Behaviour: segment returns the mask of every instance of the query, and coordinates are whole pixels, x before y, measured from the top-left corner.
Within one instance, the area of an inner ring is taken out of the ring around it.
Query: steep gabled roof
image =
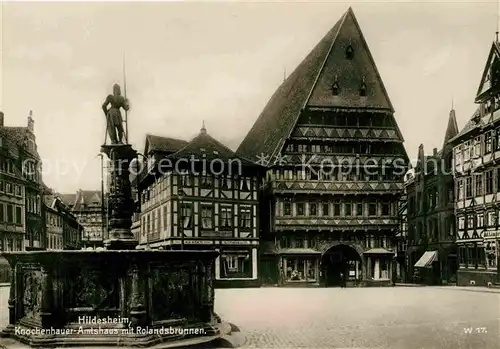
[[[309,107],[356,108],[383,109],[393,113],[393,108],[358,23],[351,8],[341,18],[274,93],[248,134],[238,148],[237,153],[254,160],[261,154],[271,156],[276,155],[293,130],[303,109]],[[346,51],[350,45],[354,53],[351,59],[346,59]],[[332,86],[337,82],[339,92],[337,96],[332,95]],[[364,87],[366,91],[366,96],[360,96],[360,91]]]
[[[78,211],[84,209],[89,206],[95,201],[96,205],[101,205],[101,191],[99,190],[79,190],[76,194],[75,205],[74,203],[73,210],[74,210]]]
[[[144,154],[146,155],[152,152],[157,152],[172,153],[177,151],[189,143],[184,140],[176,139],[174,138],[164,137],[150,134],[146,134],[146,141],[144,150]]]
[[[491,88],[490,83],[491,79],[490,72],[492,65],[494,61],[500,59],[500,44],[496,41],[494,41],[490,50],[481,79],[476,96],[478,98]]]

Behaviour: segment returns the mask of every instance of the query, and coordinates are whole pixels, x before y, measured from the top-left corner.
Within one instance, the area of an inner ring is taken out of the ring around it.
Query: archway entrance
[[[339,244],[331,248],[324,253],[321,260],[322,273],[323,277],[323,283],[328,287],[332,287],[341,286],[343,282],[361,280],[362,260],[358,252],[352,247],[343,244]]]

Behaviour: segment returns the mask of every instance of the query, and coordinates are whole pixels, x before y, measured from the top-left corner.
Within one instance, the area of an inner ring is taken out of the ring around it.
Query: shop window
[[[487,268],[492,269],[496,269],[497,265],[497,255],[496,242],[494,241],[489,241],[485,243],[485,251],[487,266]]]
[[[222,279],[237,278],[252,278],[252,261],[251,254],[247,251],[223,251],[221,255],[220,275]]]
[[[288,282],[293,282],[316,281],[317,267],[315,259],[311,258],[297,257],[286,257],[285,263],[286,265],[286,277]]]

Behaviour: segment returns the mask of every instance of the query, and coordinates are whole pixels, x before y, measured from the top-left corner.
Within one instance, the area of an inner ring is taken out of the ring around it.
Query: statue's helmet
[[[117,83],[113,85],[113,94],[117,95],[121,95],[121,89],[120,87]]]

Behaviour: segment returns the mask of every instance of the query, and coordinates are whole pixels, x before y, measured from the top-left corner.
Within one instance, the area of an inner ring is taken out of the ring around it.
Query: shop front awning
[[[426,251],[419,260],[415,263],[414,267],[416,267],[427,268],[431,266],[433,262],[438,260],[438,252],[436,251]]]

